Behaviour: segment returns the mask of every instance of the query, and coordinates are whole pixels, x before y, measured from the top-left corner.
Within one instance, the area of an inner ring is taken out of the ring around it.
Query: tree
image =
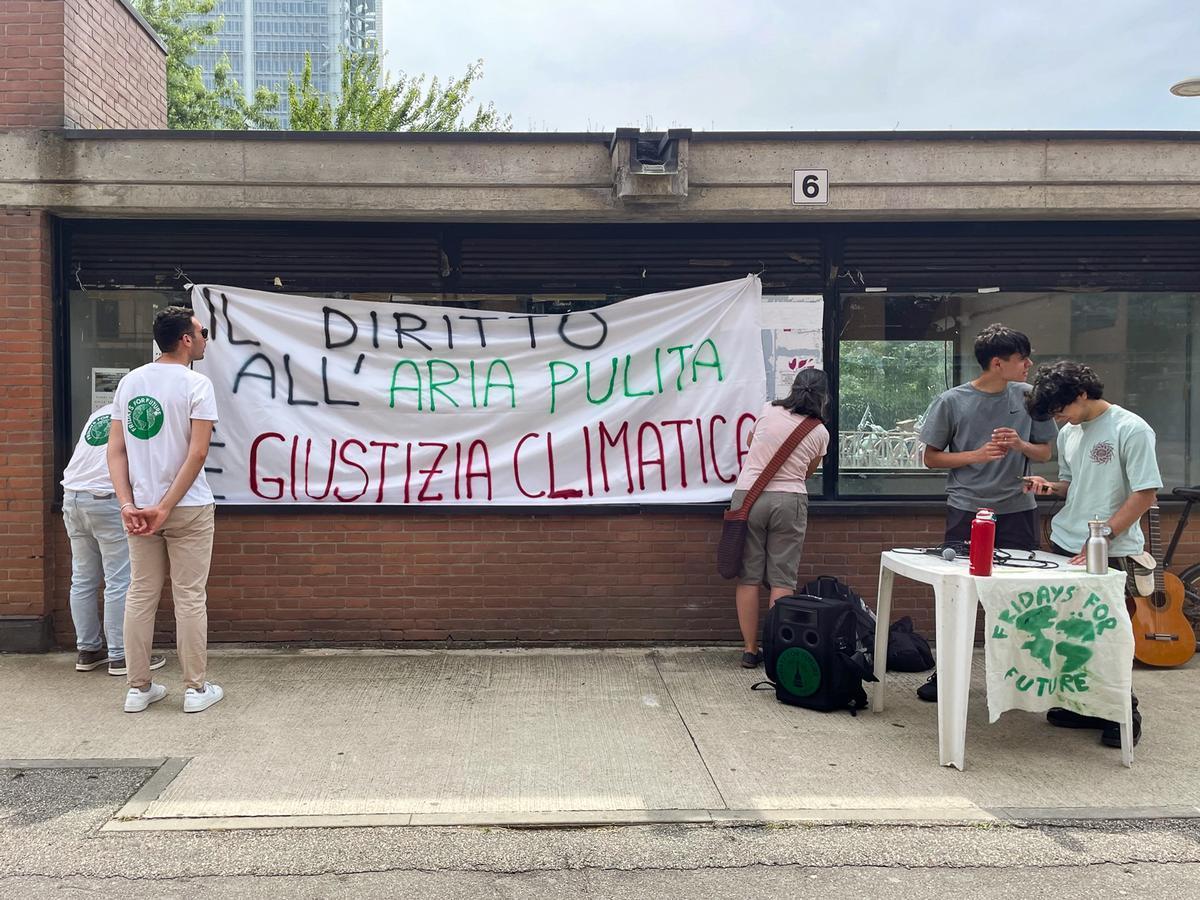
[[[506,131],[511,129],[511,116],[500,116],[492,103],[478,107],[471,118],[464,118],[463,111],[471,102],[471,86],[483,76],[482,59],[470,65],[464,75],[447,83],[444,88],[435,76],[425,88],[425,75],[411,78],[401,73],[394,83],[390,74],[382,71],[381,59],[373,49],[342,53],[341,94],[336,103],[313,86],[311,58],[307,54],[299,85],[289,76],[288,94],[290,129],[300,131]]]
[[[932,340],[906,341],[842,341],[840,345],[839,378],[840,429],[855,430],[868,409],[875,424],[886,430],[895,429],[898,422],[913,420],[923,415],[934,398],[951,386],[953,345],[947,342]]]
[[[195,130],[223,129],[242,130],[253,128],[263,129],[277,127],[272,114],[280,102],[277,93],[259,87],[252,103],[247,101],[237,81],[231,77],[231,65],[224,55],[214,70],[214,88],[210,89],[204,84],[201,67],[188,62],[202,48],[216,43],[215,35],[221,25],[221,18],[202,19],[215,9],[216,0],[135,0],[138,11],[159,35],[167,46],[167,108],[169,128]]]

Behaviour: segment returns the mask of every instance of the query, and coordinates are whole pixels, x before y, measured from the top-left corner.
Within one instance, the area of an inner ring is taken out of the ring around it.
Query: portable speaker
[[[779,599],[769,612],[765,622],[762,643],[766,676],[775,686],[777,699],[787,704],[825,711],[844,708],[856,709],[866,705],[861,676],[852,659],[856,641],[856,621],[853,608],[843,601],[804,595],[796,595]]]

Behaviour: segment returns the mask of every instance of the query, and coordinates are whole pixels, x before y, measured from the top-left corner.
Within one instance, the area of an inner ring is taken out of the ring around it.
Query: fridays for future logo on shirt
[[[133,436],[142,440],[149,440],[159,433],[165,420],[164,412],[160,403],[153,397],[143,395],[133,398],[128,405],[127,430]]]
[[[96,447],[107,445],[111,423],[111,415],[103,415],[97,417],[91,422],[86,431],[84,437],[86,443],[90,446]]]

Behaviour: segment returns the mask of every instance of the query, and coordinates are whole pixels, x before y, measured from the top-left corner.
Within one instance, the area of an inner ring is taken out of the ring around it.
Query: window
[[[112,390],[121,373],[151,361],[153,345],[153,318],[158,309],[176,303],[187,303],[185,292],[138,290],[76,290],[69,293],[69,324],[70,334],[69,359],[71,385],[69,397],[72,447],[91,411],[111,401]]]
[[[973,379],[979,370],[973,354],[974,336],[986,325],[999,321],[1030,335],[1035,365],[1069,357],[1094,367],[1105,386],[1105,398],[1142,416],[1156,431],[1159,465],[1167,488],[1200,481],[1200,461],[1192,448],[1200,448],[1200,416],[1189,386],[1200,364],[1200,293],[1038,293],[940,294],[919,295],[855,294],[843,296],[840,303],[839,368],[839,492],[840,496],[942,494],[945,473],[923,469],[916,435],[928,404],[944,389]],[[1054,477],[1058,468],[1054,460],[1031,470]]]

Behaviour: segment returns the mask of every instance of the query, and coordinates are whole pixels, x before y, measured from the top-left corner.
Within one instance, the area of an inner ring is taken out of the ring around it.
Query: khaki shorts
[[[803,493],[768,491],[762,493],[750,511],[744,554],[738,581],[743,584],[764,584],[771,588],[795,589],[807,524],[808,495]],[[734,492],[730,509],[739,508],[747,492],[740,490]]]

